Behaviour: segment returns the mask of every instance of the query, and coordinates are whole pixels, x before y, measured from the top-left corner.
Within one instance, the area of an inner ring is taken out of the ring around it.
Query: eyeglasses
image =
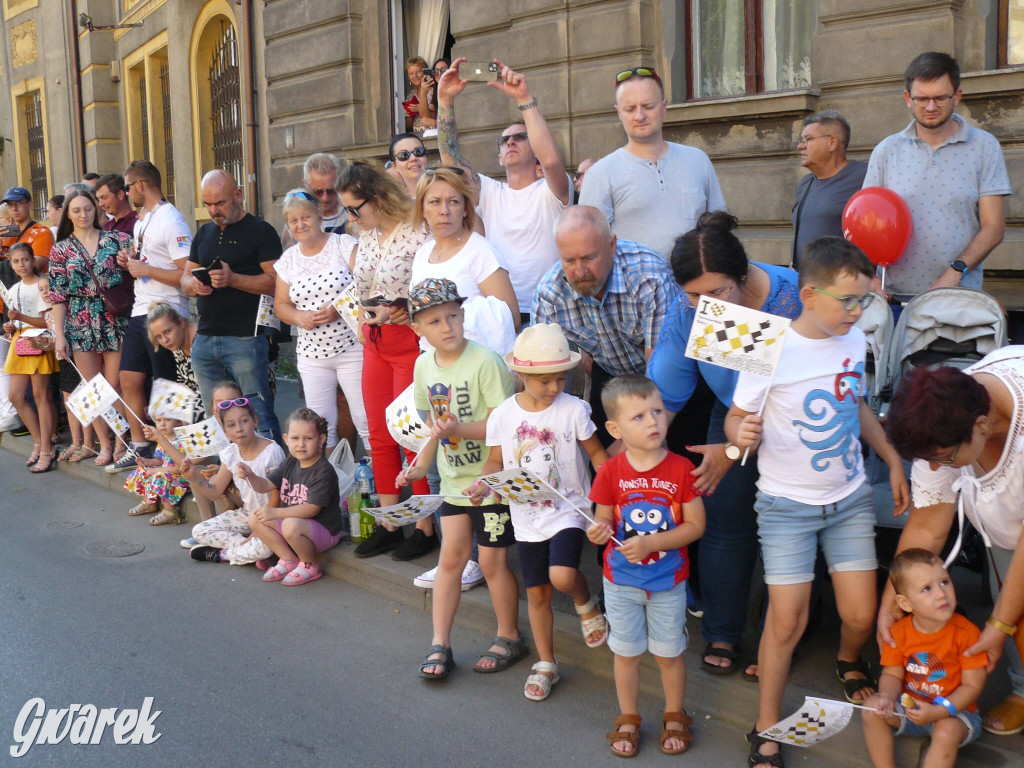
[[[813,287],[814,290],[832,297],[842,302],[842,308],[846,311],[852,311],[859,305],[861,309],[865,309],[873,301],[875,294],[870,292],[861,297],[851,296],[840,296],[823,289],[817,287]]]
[[[946,102],[952,100],[956,94],[952,95],[944,95],[932,97],[925,97],[921,96],[917,97],[911,96],[911,100],[918,106],[923,107],[927,106],[930,102],[934,102],[936,106],[943,107]]]
[[[287,194],[285,197],[285,201],[292,199],[299,198],[311,202],[316,202],[315,198],[308,192],[301,190]],[[324,190],[316,190],[320,192]]]
[[[660,85],[662,81],[660,77],[653,68],[639,67],[619,72],[616,76],[616,85],[620,84],[636,76],[644,78],[654,78]]]
[[[465,169],[457,166],[439,166],[434,168],[429,168],[424,171],[425,174],[431,175],[440,170],[445,170],[450,171],[459,175],[465,175]]]
[[[428,153],[424,146],[419,146],[410,151],[408,150],[403,150],[394,154],[394,159],[403,162],[407,162],[412,157],[422,158]]]
[[[519,144],[528,140],[528,134],[525,132],[518,132],[512,134],[500,136],[496,139],[496,143],[499,148],[506,146],[509,141],[513,139]]]
[[[352,217],[358,220],[360,217],[359,210],[369,202],[368,198],[361,203],[354,207],[342,206],[343,210],[344,210]]]
[[[244,407],[249,405],[250,402],[249,398],[241,397],[239,398],[231,399],[218,402],[216,405],[219,410],[226,410],[232,407]]]
[[[438,67],[433,70],[434,74],[439,75],[443,74],[448,69],[445,67]]]
[[[943,466],[955,466],[956,459],[960,448],[963,443],[958,443],[950,457],[947,459],[927,459],[928,462]]]
[[[335,197],[339,194],[337,190],[333,188],[315,189],[309,189],[310,192],[317,197]]]
[[[806,137],[804,136],[800,136],[796,146],[798,147],[803,146],[808,144],[812,141],[816,139],[823,138],[830,138],[834,136],[830,134],[823,134],[825,135],[813,136]]]

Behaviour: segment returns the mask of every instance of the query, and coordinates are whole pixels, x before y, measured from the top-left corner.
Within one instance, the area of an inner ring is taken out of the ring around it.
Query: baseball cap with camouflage
[[[461,305],[464,299],[458,292],[457,286],[453,281],[443,278],[430,278],[419,283],[412,287],[409,298],[409,312],[412,317],[422,311],[432,307],[454,302]]]

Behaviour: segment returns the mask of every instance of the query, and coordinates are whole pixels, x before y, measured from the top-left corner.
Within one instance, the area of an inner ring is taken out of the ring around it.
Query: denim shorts
[[[965,746],[975,741],[980,737],[982,728],[982,719],[979,712],[975,711],[960,710],[956,715],[966,726],[968,730],[966,737],[961,741],[960,746]],[[923,725],[914,723],[907,718],[901,717],[899,727],[894,730],[895,735],[927,737],[931,736],[934,723]],[[905,709],[897,700],[894,704],[894,711],[899,715],[905,714]]]
[[[651,593],[639,588],[614,584],[605,578],[603,582],[606,614],[609,627],[608,646],[614,654],[625,657],[636,657],[648,650],[654,655],[665,658],[674,658],[681,655],[688,645],[688,636],[686,626],[686,581],[682,581],[669,590]]]
[[[871,485],[864,483],[847,497],[833,504],[809,505],[781,497],[771,496],[758,491],[754,507],[757,514],[758,534],[762,549],[766,585],[784,585],[813,582],[817,547],[820,542],[830,572],[872,571],[877,569],[874,527],[876,521]]]

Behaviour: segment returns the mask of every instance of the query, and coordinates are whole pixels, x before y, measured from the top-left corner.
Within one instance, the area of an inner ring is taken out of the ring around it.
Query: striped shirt
[[[646,350],[655,347],[667,314],[679,295],[679,289],[664,258],[657,252],[635,242],[619,239],[613,263],[602,298],[580,296],[568,282],[560,263],[553,265],[537,287],[532,310],[534,324],[558,322],[570,342],[591,356],[599,366],[611,375],[644,374],[646,367]]]

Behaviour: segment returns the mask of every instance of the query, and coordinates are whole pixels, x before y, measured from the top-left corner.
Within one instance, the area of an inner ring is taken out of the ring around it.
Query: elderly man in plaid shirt
[[[564,211],[556,224],[555,236],[561,260],[546,273],[537,288],[532,309],[534,323],[558,322],[570,341],[584,353],[584,361],[592,380],[590,400],[593,419],[603,444],[608,445],[612,441],[604,428],[606,417],[600,401],[600,391],[606,381],[618,375],[645,373],[647,360],[655,346],[668,310],[680,293],[666,260],[656,251],[631,241],[619,240],[612,234],[607,220],[598,209],[590,206],[575,206]]]

